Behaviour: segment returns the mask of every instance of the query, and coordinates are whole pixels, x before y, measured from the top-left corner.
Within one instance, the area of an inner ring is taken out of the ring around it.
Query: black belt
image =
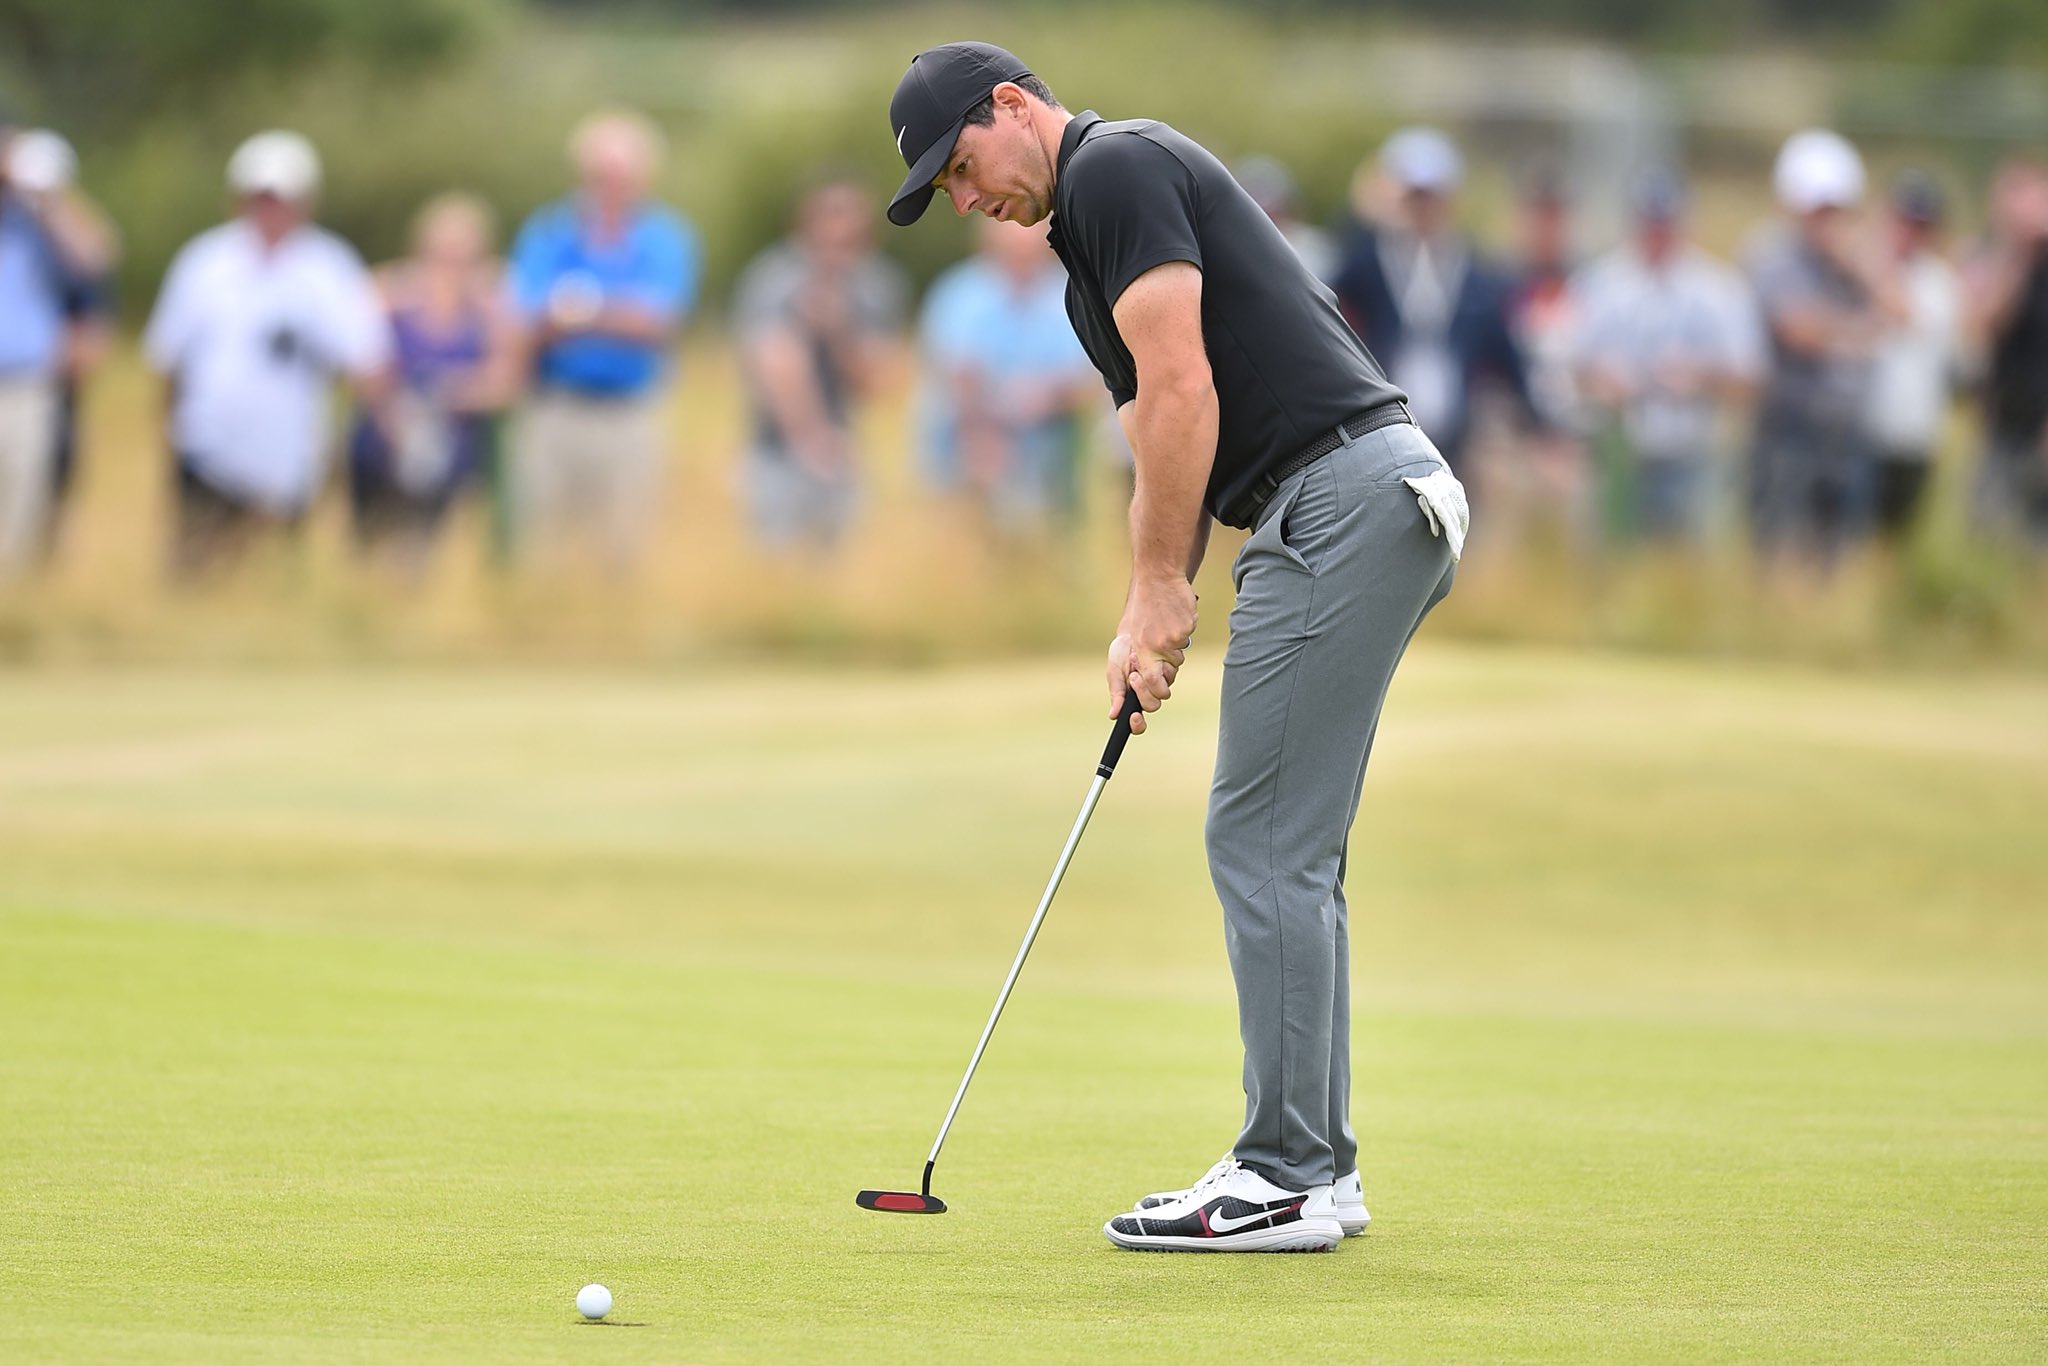
[[[1233,527],[1248,528],[1254,525],[1259,514],[1285,481],[1349,442],[1388,426],[1413,422],[1404,401],[1394,400],[1352,415],[1310,442],[1259,479],[1256,485],[1219,519]]]

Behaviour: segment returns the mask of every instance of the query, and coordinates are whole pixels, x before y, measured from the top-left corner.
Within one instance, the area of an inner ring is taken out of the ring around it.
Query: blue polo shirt
[[[58,369],[64,326],[64,294],[68,284],[63,265],[43,228],[17,199],[0,194],[0,376],[47,375]]]
[[[678,325],[695,302],[701,253],[694,230],[674,212],[654,205],[636,209],[620,236],[603,242],[592,238],[577,199],[571,198],[540,208],[522,227],[510,256],[509,273],[513,304],[530,321],[544,316],[551,294],[566,281],[581,294],[597,293],[607,303],[633,302]],[[629,396],[647,391],[663,378],[667,346],[587,333],[558,340],[544,347],[537,359],[535,380],[541,385],[604,396]]]

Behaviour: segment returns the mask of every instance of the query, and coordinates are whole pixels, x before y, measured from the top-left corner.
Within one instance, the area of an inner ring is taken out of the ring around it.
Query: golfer
[[[1232,566],[1237,595],[1224,665],[1221,730],[1207,822],[1207,851],[1239,1000],[1246,1120],[1229,1154],[1191,1187],[1146,1197],[1103,1227],[1113,1244],[1137,1250],[1326,1251],[1367,1224],[1350,1105],[1346,843],[1385,692],[1408,640],[1450,586],[1467,519],[1463,493],[1385,375],[1279,231],[1213,155],[1162,122],[1069,114],[1018,57],[986,43],[952,43],[917,56],[891,99],[891,136],[910,168],[888,215],[907,226],[942,192],[957,211],[1030,224],[1051,218],[1050,244],[1067,268],[1066,311],[1113,398],[1136,459],[1129,594],[1106,663],[1112,716],[1134,688],[1147,714],[1168,700],[1198,622],[1194,579],[1213,520],[1251,532]]]

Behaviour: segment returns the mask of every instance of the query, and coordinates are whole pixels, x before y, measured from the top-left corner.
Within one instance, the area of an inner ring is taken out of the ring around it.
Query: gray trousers
[[[1237,594],[1225,660],[1219,745],[1205,833],[1211,876],[1223,908],[1226,941],[1239,1000],[1247,1116],[1233,1154],[1268,1179],[1293,1190],[1326,1184],[1357,1167],[1357,1141],[1349,1120],[1350,1076],[1346,846],[1386,690],[1406,646],[1425,615],[1450,589],[1454,570],[1447,541],[1433,535],[1413,493],[1399,481],[1438,468],[1442,458],[1418,428],[1403,424],[1380,429],[1342,447],[1280,486],[1232,566]]]

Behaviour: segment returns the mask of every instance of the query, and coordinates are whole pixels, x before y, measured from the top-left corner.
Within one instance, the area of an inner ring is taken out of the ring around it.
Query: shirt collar
[[[1091,110],[1082,112],[1070,120],[1063,133],[1056,164],[1056,176],[1063,176],[1067,164],[1089,129],[1103,122],[1102,117]]]
[[[1095,126],[1105,121],[1093,111],[1083,111],[1071,119],[1064,130],[1057,158],[1054,191],[1054,211],[1047,241],[1055,253],[1063,254],[1065,243],[1059,220],[1058,207],[1061,187],[1065,182],[1065,169],[1086,134]]]

